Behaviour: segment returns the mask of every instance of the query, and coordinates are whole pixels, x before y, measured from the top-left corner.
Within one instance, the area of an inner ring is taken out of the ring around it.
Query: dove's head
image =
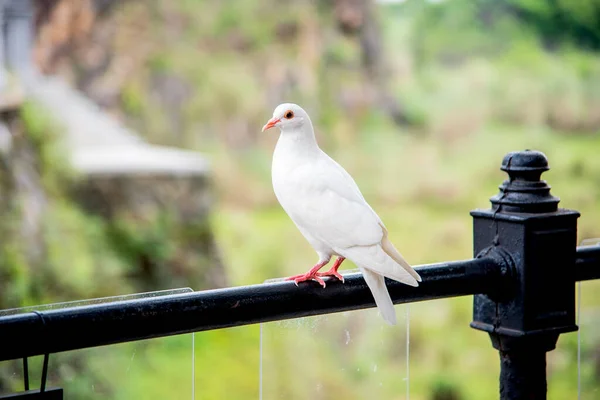
[[[273,127],[278,127],[282,131],[287,131],[297,129],[307,124],[310,125],[310,120],[307,113],[298,105],[291,103],[283,103],[276,107],[273,113],[273,117],[265,124],[262,130],[263,132]]]

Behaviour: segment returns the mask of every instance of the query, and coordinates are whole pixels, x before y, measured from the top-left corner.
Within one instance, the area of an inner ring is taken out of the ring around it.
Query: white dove
[[[322,277],[332,276],[344,282],[344,278],[337,271],[346,257],[359,267],[379,309],[383,318],[393,326],[396,322],[396,314],[384,280],[384,276],[414,287],[422,280],[419,275],[404,259],[388,238],[388,231],[379,217],[365,200],[354,180],[340,165],[320,149],[316,141],[311,121],[308,115],[299,105],[284,102],[275,109],[272,117],[264,126],[262,131],[278,126],[281,133],[274,151],[272,165],[272,182],[275,194],[280,204],[318,254],[319,260],[307,273],[286,278],[297,283],[313,279],[325,287]],[[333,256],[338,257],[330,270],[323,273],[318,272]]]

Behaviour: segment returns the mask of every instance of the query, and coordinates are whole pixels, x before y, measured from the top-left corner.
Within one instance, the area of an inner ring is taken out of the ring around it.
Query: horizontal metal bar
[[[297,286],[291,282],[281,282],[137,299],[4,316],[0,320],[0,361],[24,357],[187,333],[279,320],[375,307],[370,291],[359,273],[345,274],[345,283],[330,280],[325,290],[315,283],[304,283]],[[510,278],[510,269],[497,257],[485,257],[471,260],[434,264],[416,267],[423,280],[419,287],[413,288],[391,280],[385,280],[395,304],[501,291]],[[600,245],[577,248],[576,280],[600,279]]]
[[[577,248],[576,269],[576,280],[581,281],[597,279],[600,279],[600,245],[596,245],[594,246],[582,246]]]
[[[0,361],[31,356],[200,331],[367,308],[376,306],[370,291],[360,273],[345,274],[345,283],[327,280],[327,288],[322,288],[315,282],[301,283],[298,287],[292,282],[280,282],[130,300],[19,314],[0,317]],[[472,260],[426,265],[417,268],[423,280],[419,287],[410,287],[394,281],[386,280],[390,294],[395,303],[404,303],[489,292],[501,289],[506,271],[496,258],[486,257]]]

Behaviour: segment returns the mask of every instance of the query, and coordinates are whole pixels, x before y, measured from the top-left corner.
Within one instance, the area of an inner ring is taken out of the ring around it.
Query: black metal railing
[[[500,194],[493,197],[491,210],[473,210],[475,259],[435,264],[416,267],[424,282],[418,287],[410,287],[391,280],[385,280],[395,304],[467,295],[474,295],[473,328],[488,332],[501,360],[500,399],[546,399],[546,352],[554,349],[560,333],[578,330],[575,321],[575,281],[600,279],[600,246],[576,247],[578,212],[558,208],[558,199],[550,194],[550,187],[539,177],[549,167],[543,153],[528,150],[507,154],[501,167],[510,177],[500,187]],[[359,273],[345,274],[345,283],[330,281],[325,289],[315,283],[297,285],[284,281],[247,286],[187,293],[17,314],[0,317],[0,343],[7,344],[0,347],[0,361],[179,334],[366,308],[375,306],[371,293]]]

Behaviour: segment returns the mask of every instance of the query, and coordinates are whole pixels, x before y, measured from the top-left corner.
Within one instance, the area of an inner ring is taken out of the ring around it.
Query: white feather
[[[368,246],[360,246],[343,249],[335,249],[337,253],[353,261],[358,266],[374,272],[386,277],[414,287],[418,286],[418,281],[404,268],[397,263],[385,252],[379,244]]]
[[[358,267],[362,273],[364,278],[372,293],[376,304],[384,320],[391,325],[396,325],[397,320],[394,306],[384,281],[384,277],[370,270]]]

